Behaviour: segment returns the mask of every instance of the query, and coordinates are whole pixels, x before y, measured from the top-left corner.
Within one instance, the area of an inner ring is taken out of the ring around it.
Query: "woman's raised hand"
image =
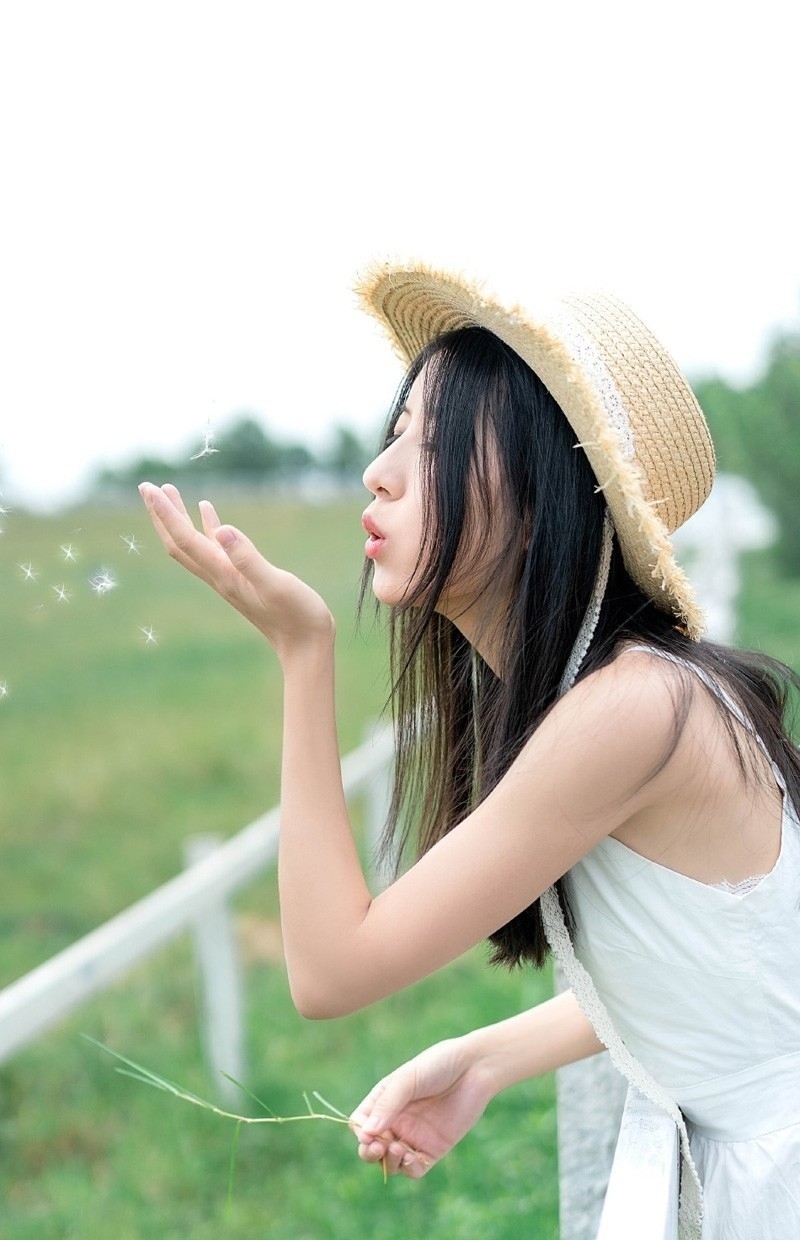
[[[313,641],[332,639],[334,631],[332,616],[321,597],[297,577],[274,566],[265,559],[246,536],[232,526],[222,524],[212,504],[202,500],[199,506],[202,529],[195,528],[177,488],[169,484],[160,487],[144,482],[139,489],[157,533],[170,556],[210,586],[267,637],[281,660]]]
[[[460,1140],[478,1121],[495,1092],[490,1075],[482,1070],[481,1061],[470,1051],[468,1038],[457,1038],[438,1043],[397,1069],[376,1085],[350,1117],[351,1126],[359,1143],[358,1154],[366,1162],[383,1162],[388,1174],[402,1174],[410,1178],[420,1178]]]

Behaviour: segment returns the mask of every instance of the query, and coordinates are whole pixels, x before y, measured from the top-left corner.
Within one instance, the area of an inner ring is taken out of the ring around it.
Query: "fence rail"
[[[0,1064],[136,964],[187,929],[211,907],[216,907],[274,863],[277,851],[279,812],[276,808],[250,824],[198,862],[0,992]],[[374,830],[374,822],[385,797],[386,774],[392,751],[390,734],[382,730],[342,761],[342,775],[346,796],[365,795],[373,809],[367,811],[368,830]]]

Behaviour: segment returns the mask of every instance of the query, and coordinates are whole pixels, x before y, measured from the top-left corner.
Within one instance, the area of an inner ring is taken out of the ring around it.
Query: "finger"
[[[204,500],[199,501],[199,509],[201,517],[202,528],[207,537],[212,538],[215,532],[221,525],[220,519],[213,505],[210,501]]]
[[[387,1155],[387,1142],[367,1140],[359,1143],[358,1150],[359,1157],[364,1161],[370,1163],[381,1162]]]
[[[171,554],[175,551],[181,552],[184,557],[208,565],[224,563],[223,558],[219,556],[216,543],[196,529],[175,488],[169,488],[177,498],[177,503],[164,489],[149,484],[142,484],[139,488],[153,522]]]
[[[163,507],[164,499],[160,489],[149,483],[141,483],[138,488],[152,523],[159,538],[169,553],[173,554],[174,546],[170,534],[166,528],[159,514]]]
[[[215,529],[212,542],[223,550],[230,566],[258,592],[267,586],[275,604],[279,604],[286,589],[294,579],[288,573],[278,569],[265,558],[246,535],[232,525],[224,524]]]
[[[369,1117],[375,1109],[375,1105],[378,1099],[385,1089],[385,1082],[381,1079],[358,1105],[352,1113],[350,1118],[354,1123],[363,1124]]]
[[[433,1165],[433,1161],[426,1158],[416,1151],[407,1150],[400,1160],[399,1169],[400,1173],[407,1177],[413,1179],[420,1179],[430,1170]]]
[[[179,490],[172,483],[165,483],[161,488],[173,504],[175,508],[185,516],[190,519],[190,515],[185,505]]]
[[[148,484],[142,484],[139,489],[157,534],[169,555],[194,574],[216,589],[221,590],[223,583],[231,578],[231,564],[215,541],[196,530],[189,517],[179,510],[161,488]]]
[[[380,1163],[384,1166],[387,1175],[402,1174],[409,1178],[416,1179],[422,1178],[434,1164],[434,1160],[411,1148],[403,1142],[391,1141],[388,1145],[382,1141],[367,1141],[361,1143],[358,1148],[358,1155],[364,1161],[371,1164]]]
[[[375,1098],[371,1096],[371,1111],[363,1125],[365,1132],[375,1135],[391,1127],[394,1119],[416,1095],[417,1079],[415,1068],[410,1063],[402,1066],[381,1082],[380,1091]]]
[[[358,1148],[358,1155],[364,1161],[370,1164],[380,1164],[385,1175],[392,1176],[401,1172],[404,1158],[408,1149],[401,1143],[393,1142],[389,1143],[378,1141],[361,1143]]]

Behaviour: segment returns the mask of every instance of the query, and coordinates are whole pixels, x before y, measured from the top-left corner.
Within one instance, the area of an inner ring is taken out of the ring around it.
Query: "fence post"
[[[246,1072],[244,1055],[242,979],[233,918],[228,902],[223,898],[208,905],[200,916],[193,919],[192,928],[203,1005],[203,1039],[206,1057],[219,1100],[229,1106],[241,1100],[241,1092],[222,1075],[223,1071],[243,1082]],[[184,843],[184,860],[187,867],[203,860],[220,846],[220,837],[205,834],[189,837]]]
[[[608,1054],[599,1054],[556,1071],[560,1230],[561,1240],[595,1240],[599,1225],[627,1092],[627,1081],[614,1067]],[[568,987],[557,965],[554,970],[557,993]]]

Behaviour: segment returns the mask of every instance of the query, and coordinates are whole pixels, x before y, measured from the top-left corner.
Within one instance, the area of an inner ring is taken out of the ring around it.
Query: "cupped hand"
[[[469,1052],[465,1039],[451,1039],[431,1047],[393,1072],[376,1085],[349,1118],[358,1143],[358,1154],[365,1162],[382,1162],[387,1174],[402,1174],[415,1180],[426,1174],[477,1122],[494,1093],[488,1076]]]
[[[281,659],[312,641],[332,639],[334,628],[332,616],[321,597],[297,577],[272,565],[243,533],[231,525],[223,525],[211,503],[204,500],[199,503],[201,530],[195,527],[177,488],[169,484],[160,487],[143,482],[139,489],[158,536],[171,557],[211,587],[267,637]]]

